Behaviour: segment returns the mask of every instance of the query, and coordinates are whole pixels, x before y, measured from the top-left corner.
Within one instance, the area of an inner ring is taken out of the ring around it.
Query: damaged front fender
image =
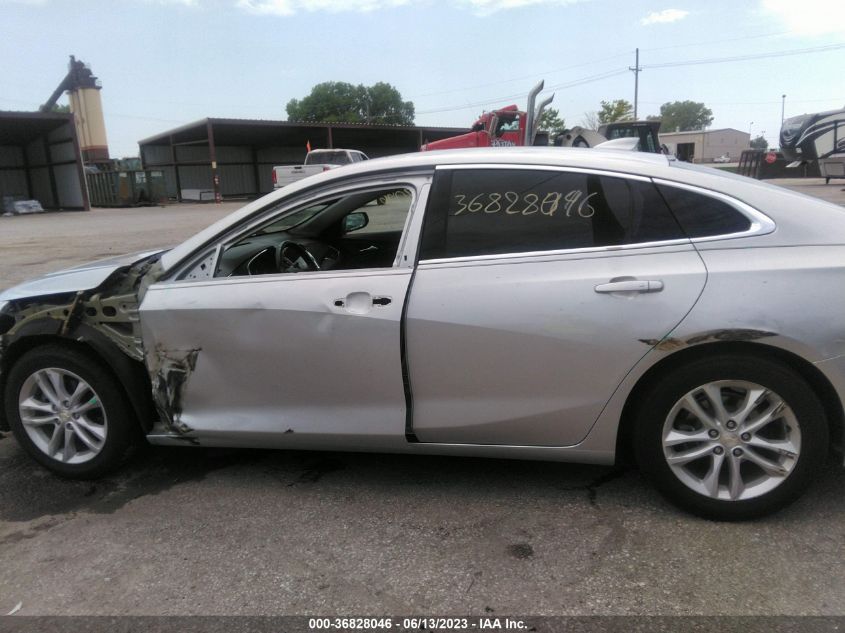
[[[6,375],[17,356],[31,346],[22,343],[35,336],[63,339],[89,345],[118,375],[126,390],[144,428],[150,428],[152,406],[145,406],[144,402],[150,402],[149,380],[138,380],[138,375],[145,375],[143,369],[146,353],[142,340],[138,309],[148,286],[161,276],[158,252],[128,265],[114,268],[100,284],[93,288],[70,292],[25,296],[27,288],[50,287],[57,290],[60,286],[46,283],[47,278],[17,287],[3,294],[4,301],[0,301],[0,395],[4,392]],[[0,428],[8,427],[0,406]],[[146,394],[136,393],[139,382],[143,383]],[[72,277],[78,273],[72,269],[63,276]],[[90,279],[86,268],[84,277]],[[102,275],[102,268],[98,268],[98,274]]]

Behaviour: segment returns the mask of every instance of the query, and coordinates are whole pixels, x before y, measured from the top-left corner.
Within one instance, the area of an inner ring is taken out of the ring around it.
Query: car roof
[[[671,159],[665,155],[621,150],[604,150],[597,148],[521,147],[499,147],[497,148],[482,148],[452,149],[423,152],[374,159],[366,166],[370,169],[397,169],[418,167],[463,164],[514,163],[530,165],[541,165],[579,167],[636,173],[641,169],[649,171],[655,168],[667,168]]]

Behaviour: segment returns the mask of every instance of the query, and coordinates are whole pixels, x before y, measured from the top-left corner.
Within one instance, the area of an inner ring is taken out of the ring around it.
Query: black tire
[[[828,453],[828,425],[823,407],[812,389],[797,372],[777,361],[741,356],[721,355],[694,361],[662,377],[641,399],[636,416],[633,444],[638,465],[665,497],[678,506],[696,515],[713,520],[734,521],[753,519],[778,511],[796,500],[810,484],[824,464]],[[681,481],[667,462],[663,444],[664,425],[675,404],[688,393],[707,383],[726,380],[755,383],[779,395],[791,409],[799,425],[801,447],[797,458],[785,478],[773,489],[751,498],[734,500],[714,498],[694,490]]]
[[[82,352],[58,345],[50,345],[33,349],[26,353],[13,365],[7,379],[4,397],[7,419],[18,442],[40,464],[63,477],[79,479],[90,479],[99,477],[117,468],[127,460],[137,442],[138,426],[124,393],[115,377],[105,367]],[[100,405],[107,418],[107,430],[100,451],[86,462],[76,464],[63,462],[49,455],[38,447],[26,431],[22,422],[18,404],[21,391],[25,383],[34,373],[49,368],[54,368],[71,372],[86,382],[98,396]]]

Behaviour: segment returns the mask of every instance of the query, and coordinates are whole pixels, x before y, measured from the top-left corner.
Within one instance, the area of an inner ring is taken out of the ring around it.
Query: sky
[[[685,99],[704,102],[714,112],[713,128],[730,127],[764,136],[776,146],[784,93],[786,117],[845,106],[845,0],[453,0],[39,0],[0,0],[0,110],[34,110],[47,99],[66,73],[69,54],[87,63],[102,83],[102,97],[111,156],[137,156],[139,140],[205,117],[286,119],[285,103],[308,94],[313,85],[327,80],[369,85],[383,80],[391,84],[416,105],[416,124],[469,127],[481,112],[514,103],[524,107],[528,90],[542,78],[567,126],[582,125],[585,112],[599,110],[601,100],[634,99],[634,50],[640,48],[639,117],[658,113],[661,103]]]

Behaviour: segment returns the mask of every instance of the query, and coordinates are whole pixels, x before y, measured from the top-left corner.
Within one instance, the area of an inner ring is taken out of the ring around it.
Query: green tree
[[[50,112],[59,113],[70,113],[71,111],[69,105],[62,105],[54,104],[50,110]]]
[[[659,116],[649,116],[648,120],[661,120],[661,131],[666,132],[701,130],[712,124],[714,113],[702,103],[687,100],[683,101],[668,102],[661,105]]]
[[[565,130],[565,121],[559,115],[559,111],[553,108],[549,108],[544,111],[540,118],[538,129],[549,131],[551,138]]]
[[[631,120],[633,117],[633,107],[631,103],[623,99],[619,99],[611,101],[601,101],[601,107],[597,114],[599,124],[605,124],[618,121]]]
[[[764,136],[759,135],[751,141],[750,146],[752,149],[767,150],[769,146],[767,141]]]
[[[310,94],[303,98],[290,100],[286,106],[288,120],[296,122],[354,122],[411,125],[414,120],[414,104],[409,101],[403,101],[400,92],[388,83],[380,82],[369,87],[342,82],[324,82],[313,87]]]
[[[366,93],[365,112],[365,121],[373,123],[395,124],[406,125],[413,125],[415,112],[413,103],[409,101],[403,101],[401,94],[396,88],[386,82],[379,82],[365,89]]]

